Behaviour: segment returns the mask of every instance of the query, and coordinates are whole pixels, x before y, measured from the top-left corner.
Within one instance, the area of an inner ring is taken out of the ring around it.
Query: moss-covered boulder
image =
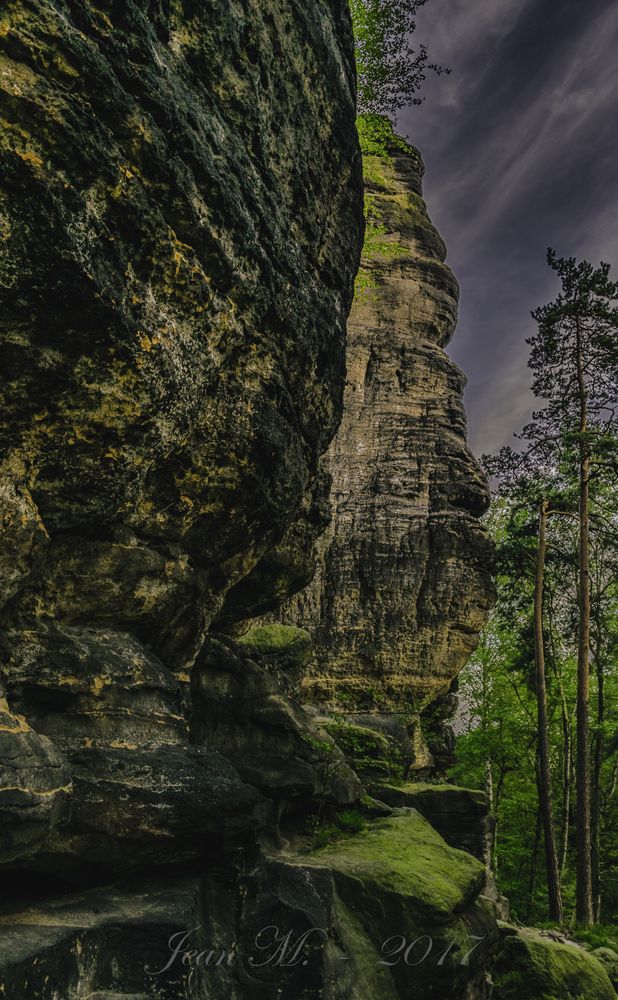
[[[392,776],[393,768],[391,762],[393,755],[393,746],[384,734],[373,728],[353,723],[343,719],[331,718],[323,726],[333,737],[344,753],[348,761],[364,780],[376,781],[382,779],[387,781]]]
[[[618,989],[618,953],[610,947],[602,946],[595,949],[592,954],[604,967],[615,989]]]
[[[616,993],[602,964],[582,947],[573,943],[556,941],[539,931],[527,928],[519,929],[512,928],[504,938],[502,947],[494,969],[494,1000],[616,1000]]]
[[[309,632],[300,628],[278,624],[266,624],[251,629],[238,640],[237,644],[243,655],[267,666],[271,666],[283,671],[289,681],[293,683],[301,678],[312,656],[313,646]]]
[[[337,889],[344,903],[355,916],[381,956],[380,961],[388,968],[400,996],[414,996],[415,1000],[455,1000],[485,995],[485,969],[499,937],[492,905],[481,897],[485,879],[484,867],[470,855],[450,847],[418,812],[407,810],[398,815],[370,823],[365,830],[350,839],[334,843],[309,855],[307,863],[326,866],[332,871]]]
[[[494,820],[490,813],[487,797],[483,791],[444,784],[429,784],[421,782],[408,782],[401,785],[378,783],[371,786],[370,792],[378,799],[393,807],[409,807],[417,809],[445,839],[448,844],[471,853],[482,861],[486,845],[493,834]]]

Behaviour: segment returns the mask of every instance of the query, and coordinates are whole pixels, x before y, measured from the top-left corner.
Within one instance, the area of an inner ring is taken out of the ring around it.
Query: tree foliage
[[[498,606],[480,650],[463,685],[468,699],[477,704],[481,690],[483,704],[460,744],[459,780],[472,765],[470,749],[472,745],[490,775],[498,818],[497,872],[504,889],[510,894],[519,917],[547,918],[545,890],[551,886],[557,853],[567,911],[582,924],[618,916],[618,886],[614,875],[618,841],[616,829],[618,770],[617,706],[618,668],[618,506],[615,499],[618,476],[618,285],[610,279],[609,267],[559,257],[550,249],[547,262],[561,282],[561,290],[553,301],[532,313],[539,330],[529,341],[533,392],[543,404],[518,437],[523,444],[483,459],[494,484],[493,528],[498,547]],[[558,845],[547,888],[540,858],[547,849],[547,830],[554,839]],[[543,552],[540,510],[546,514],[547,550]],[[522,766],[512,770],[513,749],[520,743]],[[532,711],[534,702],[547,713]]]
[[[430,62],[425,45],[412,46],[411,38],[416,28],[416,14],[428,0],[350,0],[350,8],[354,27],[358,81],[358,114],[384,115],[391,118],[403,107],[422,103],[418,94],[428,71],[443,73],[442,67]]]

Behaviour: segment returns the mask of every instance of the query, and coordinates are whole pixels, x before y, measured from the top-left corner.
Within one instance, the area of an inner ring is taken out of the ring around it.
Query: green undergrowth
[[[351,809],[337,814],[331,822],[319,822],[316,817],[311,817],[312,827],[312,848],[317,849],[339,840],[359,833],[366,827],[365,819],[359,811]]]
[[[618,953],[618,925],[600,924],[589,927],[575,927],[569,930],[570,937],[593,950],[600,947],[609,948]]]

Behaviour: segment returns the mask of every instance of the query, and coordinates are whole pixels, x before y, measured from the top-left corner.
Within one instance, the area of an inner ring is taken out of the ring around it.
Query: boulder
[[[330,868],[341,899],[358,920],[378,952],[400,997],[414,996],[418,1000],[441,997],[457,1000],[488,996],[485,971],[496,946],[498,935],[493,906],[481,896],[485,881],[484,867],[467,853],[451,848],[418,812],[409,809],[385,819],[373,821],[354,837],[327,846],[308,856],[306,863]]]
[[[611,948],[605,946],[601,946],[592,951],[593,956],[603,965],[615,989],[618,990],[618,953]]]
[[[488,846],[493,836],[494,820],[490,813],[487,798],[484,792],[445,784],[434,785],[418,782],[409,782],[399,785],[380,783],[371,786],[371,793],[392,807],[411,807],[419,811],[444,838],[449,845],[469,852],[481,860],[485,860]]]
[[[600,961],[580,946],[572,942],[559,942],[536,930],[528,928],[512,928],[510,933],[503,937],[499,955],[493,971],[494,984],[493,1000],[585,1000],[615,1000],[616,994],[605,969]]]

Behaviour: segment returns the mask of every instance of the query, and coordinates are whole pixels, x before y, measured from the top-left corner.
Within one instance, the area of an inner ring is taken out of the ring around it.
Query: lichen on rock
[[[271,554],[268,588],[281,599],[306,581],[316,527],[325,520],[325,482],[319,463],[341,416],[346,325],[362,238],[362,167],[354,121],[355,91],[351,27],[347,7],[336,0],[316,0],[309,12],[300,0],[196,3],[137,0],[113,4],[12,0],[0,12],[0,141],[1,321],[0,650],[10,734],[37,834],[25,824],[22,853],[17,825],[7,837],[6,860],[41,849],[40,865],[133,865],[197,855],[228,788],[229,836],[255,834],[265,823],[262,799],[212,747],[191,746],[191,672],[215,619],[220,630],[250,617],[265,594],[263,578],[236,589]],[[54,785],[73,796],[73,809],[58,819]],[[2,795],[3,817],[16,822],[6,785]],[[293,707],[280,709],[300,730],[305,723]],[[12,719],[27,720],[13,734]],[[181,816],[193,816],[193,834]]]

